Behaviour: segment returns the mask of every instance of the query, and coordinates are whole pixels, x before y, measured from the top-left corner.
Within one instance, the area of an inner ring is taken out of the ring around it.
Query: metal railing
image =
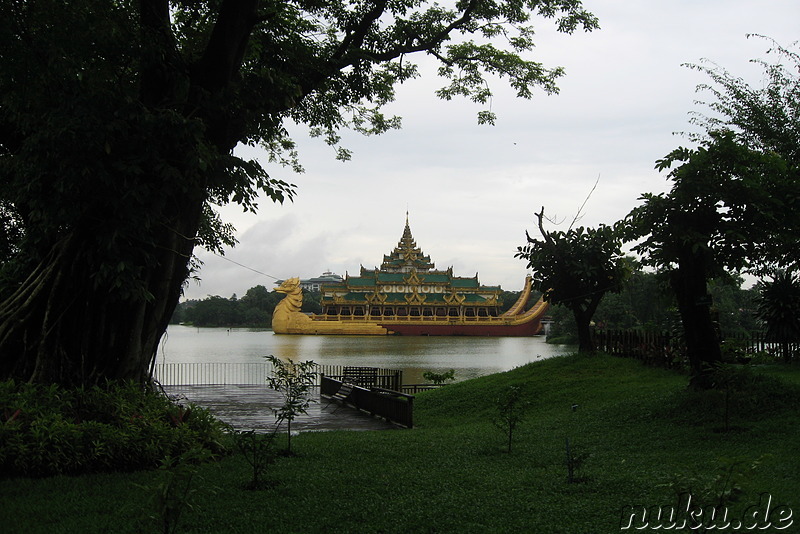
[[[225,363],[160,363],[155,365],[154,369],[153,378],[163,385],[220,385],[229,384],[252,385],[266,384],[266,378],[272,371],[272,364],[267,362],[237,363],[223,362]]]
[[[259,362],[239,363],[225,362],[205,363],[189,362],[187,363],[157,363],[154,367],[153,378],[161,384],[166,386],[197,385],[266,385],[267,377],[271,375],[273,368],[272,364],[268,362]],[[379,368],[375,368],[375,386],[399,390],[402,385],[402,371]],[[350,366],[338,365],[326,365],[318,364],[316,368],[317,377],[315,385],[319,387],[321,376],[343,377]]]

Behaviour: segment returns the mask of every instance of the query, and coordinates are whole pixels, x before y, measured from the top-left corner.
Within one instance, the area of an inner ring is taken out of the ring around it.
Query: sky
[[[550,67],[565,67],[557,95],[535,91],[532,100],[519,99],[500,81],[492,86],[494,95],[489,107],[497,116],[496,125],[478,125],[476,114],[485,107],[463,100],[441,101],[433,93],[445,82],[435,76],[435,65],[421,56],[416,59],[424,76],[398,87],[396,100],[385,112],[402,116],[402,129],[371,137],[345,132],[342,144],[354,153],[350,162],[336,161],[334,150],[299,127],[290,130],[298,144],[304,174],[267,165],[265,152],[245,146],[238,153],[261,161],[274,177],[298,185],[295,201],[277,205],[264,198],[257,214],[245,213],[236,204],[219,208],[224,221],[234,224],[239,244],[220,257],[199,249],[194,252],[204,265],[185,289],[185,299],[240,296],[256,284],[272,288],[276,279],[315,277],[326,271],[357,276],[361,266],[375,269],[400,240],[407,217],[415,240],[439,270],[453,267],[455,276],[479,276],[480,283],[520,291],[527,273],[526,262],[513,256],[526,241],[525,231],[538,236],[535,214],[543,207],[552,221],[546,229],[566,230],[581,210],[580,227],[615,223],[638,205],[641,193],[668,190],[666,175],[653,169],[655,162],[679,146],[692,146],[680,132],[692,131],[689,112],[708,110],[696,102],[709,96],[695,89],[709,77],[684,65],[708,60],[760,88],[764,71],[750,61],[756,57],[771,60],[770,41],[746,35],[761,34],[787,46],[799,40],[800,1],[795,0],[584,0],[584,6],[599,18],[600,30],[569,35],[556,32],[551,21],[537,19],[537,47],[529,57]]]

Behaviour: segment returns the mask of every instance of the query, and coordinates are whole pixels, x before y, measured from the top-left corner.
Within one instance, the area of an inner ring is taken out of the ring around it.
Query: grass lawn
[[[677,505],[681,492],[691,492],[693,504],[713,504],[722,495],[731,527],[711,532],[747,532],[745,525],[735,528],[745,512],[766,514],[766,493],[771,497],[771,515],[749,519],[764,532],[800,532],[800,367],[756,368],[748,393],[730,393],[726,431],[724,394],[718,391],[699,393],[686,390],[687,378],[669,371],[645,367],[634,361],[599,355],[594,357],[567,356],[534,363],[508,372],[454,384],[416,396],[414,430],[355,432],[305,433],[293,438],[295,456],[279,458],[268,470],[269,488],[248,490],[249,466],[240,454],[197,467],[179,524],[177,532],[298,532],[370,532],[403,533],[441,532],[618,533],[633,504],[650,507]],[[160,532],[157,495],[166,473],[149,472],[0,480],[0,530],[11,533],[106,532]],[[497,414],[496,398],[511,385],[519,386],[527,403],[526,417],[514,433],[512,453],[506,452],[506,436],[492,424]],[[567,481],[566,446],[568,437],[576,469],[573,484]],[[650,514],[647,525],[634,523],[648,531],[660,523]],[[787,520],[786,510],[796,512]]]

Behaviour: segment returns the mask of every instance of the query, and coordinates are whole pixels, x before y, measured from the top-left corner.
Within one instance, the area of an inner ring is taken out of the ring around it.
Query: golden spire
[[[415,241],[411,232],[409,221],[409,213],[407,210],[405,226],[402,237],[393,251],[389,254],[384,256],[384,260],[380,270],[392,272],[411,272],[412,269],[417,269],[425,273],[434,267],[429,258],[420,250]]]

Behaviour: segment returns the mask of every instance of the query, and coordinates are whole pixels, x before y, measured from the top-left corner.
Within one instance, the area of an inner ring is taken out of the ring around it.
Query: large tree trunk
[[[688,245],[680,254],[678,268],[671,273],[670,281],[677,299],[679,311],[684,331],[685,341],[691,374],[690,386],[703,389],[712,387],[711,374],[715,365],[722,360],[718,327],[711,314],[712,298],[707,289],[707,275],[701,251],[692,251]]]
[[[591,321],[603,297],[603,293],[598,293],[583,302],[571,307],[577,328],[579,345],[578,350],[579,353],[592,353],[597,352],[591,327]]]
[[[182,286],[188,274],[189,263],[202,210],[202,200],[184,201],[170,218],[152,230],[151,256],[146,263],[135,266],[141,270],[142,287],[137,292],[97,282],[108,278],[100,276],[102,261],[89,236],[76,228],[59,241],[31,275],[0,306],[0,370],[3,376],[27,381],[75,386],[102,384],[107,380],[130,380],[145,384],[159,343],[180,296]]]
[[[593,314],[583,311],[577,309],[573,309],[573,315],[576,323],[578,336],[578,353],[595,353],[595,347],[591,329],[591,321]]]
[[[101,88],[100,94],[118,96],[125,113],[111,119],[129,118],[124,126],[128,163],[110,143],[105,150],[111,161],[102,171],[118,177],[112,191],[87,189],[83,194],[86,200],[81,214],[42,237],[51,247],[45,255],[38,248],[32,257],[41,258],[34,271],[0,302],[0,377],[70,386],[100,384],[108,380],[131,380],[145,384],[161,338],[174,310],[189,271],[191,257],[209,191],[219,192],[229,170],[224,162],[243,135],[244,120],[225,95],[226,87],[237,75],[256,16],[257,0],[223,0],[205,51],[195,64],[186,66],[177,49],[171,26],[169,3],[165,0],[143,0],[140,4],[140,70],[134,89],[115,85]],[[134,106],[127,103],[136,90],[140,99]],[[148,128],[167,128],[166,136]],[[215,162],[209,151],[223,156]],[[101,118],[105,109],[101,105],[97,111]],[[134,192],[123,196],[129,186]],[[141,212],[147,217],[130,216]]]

